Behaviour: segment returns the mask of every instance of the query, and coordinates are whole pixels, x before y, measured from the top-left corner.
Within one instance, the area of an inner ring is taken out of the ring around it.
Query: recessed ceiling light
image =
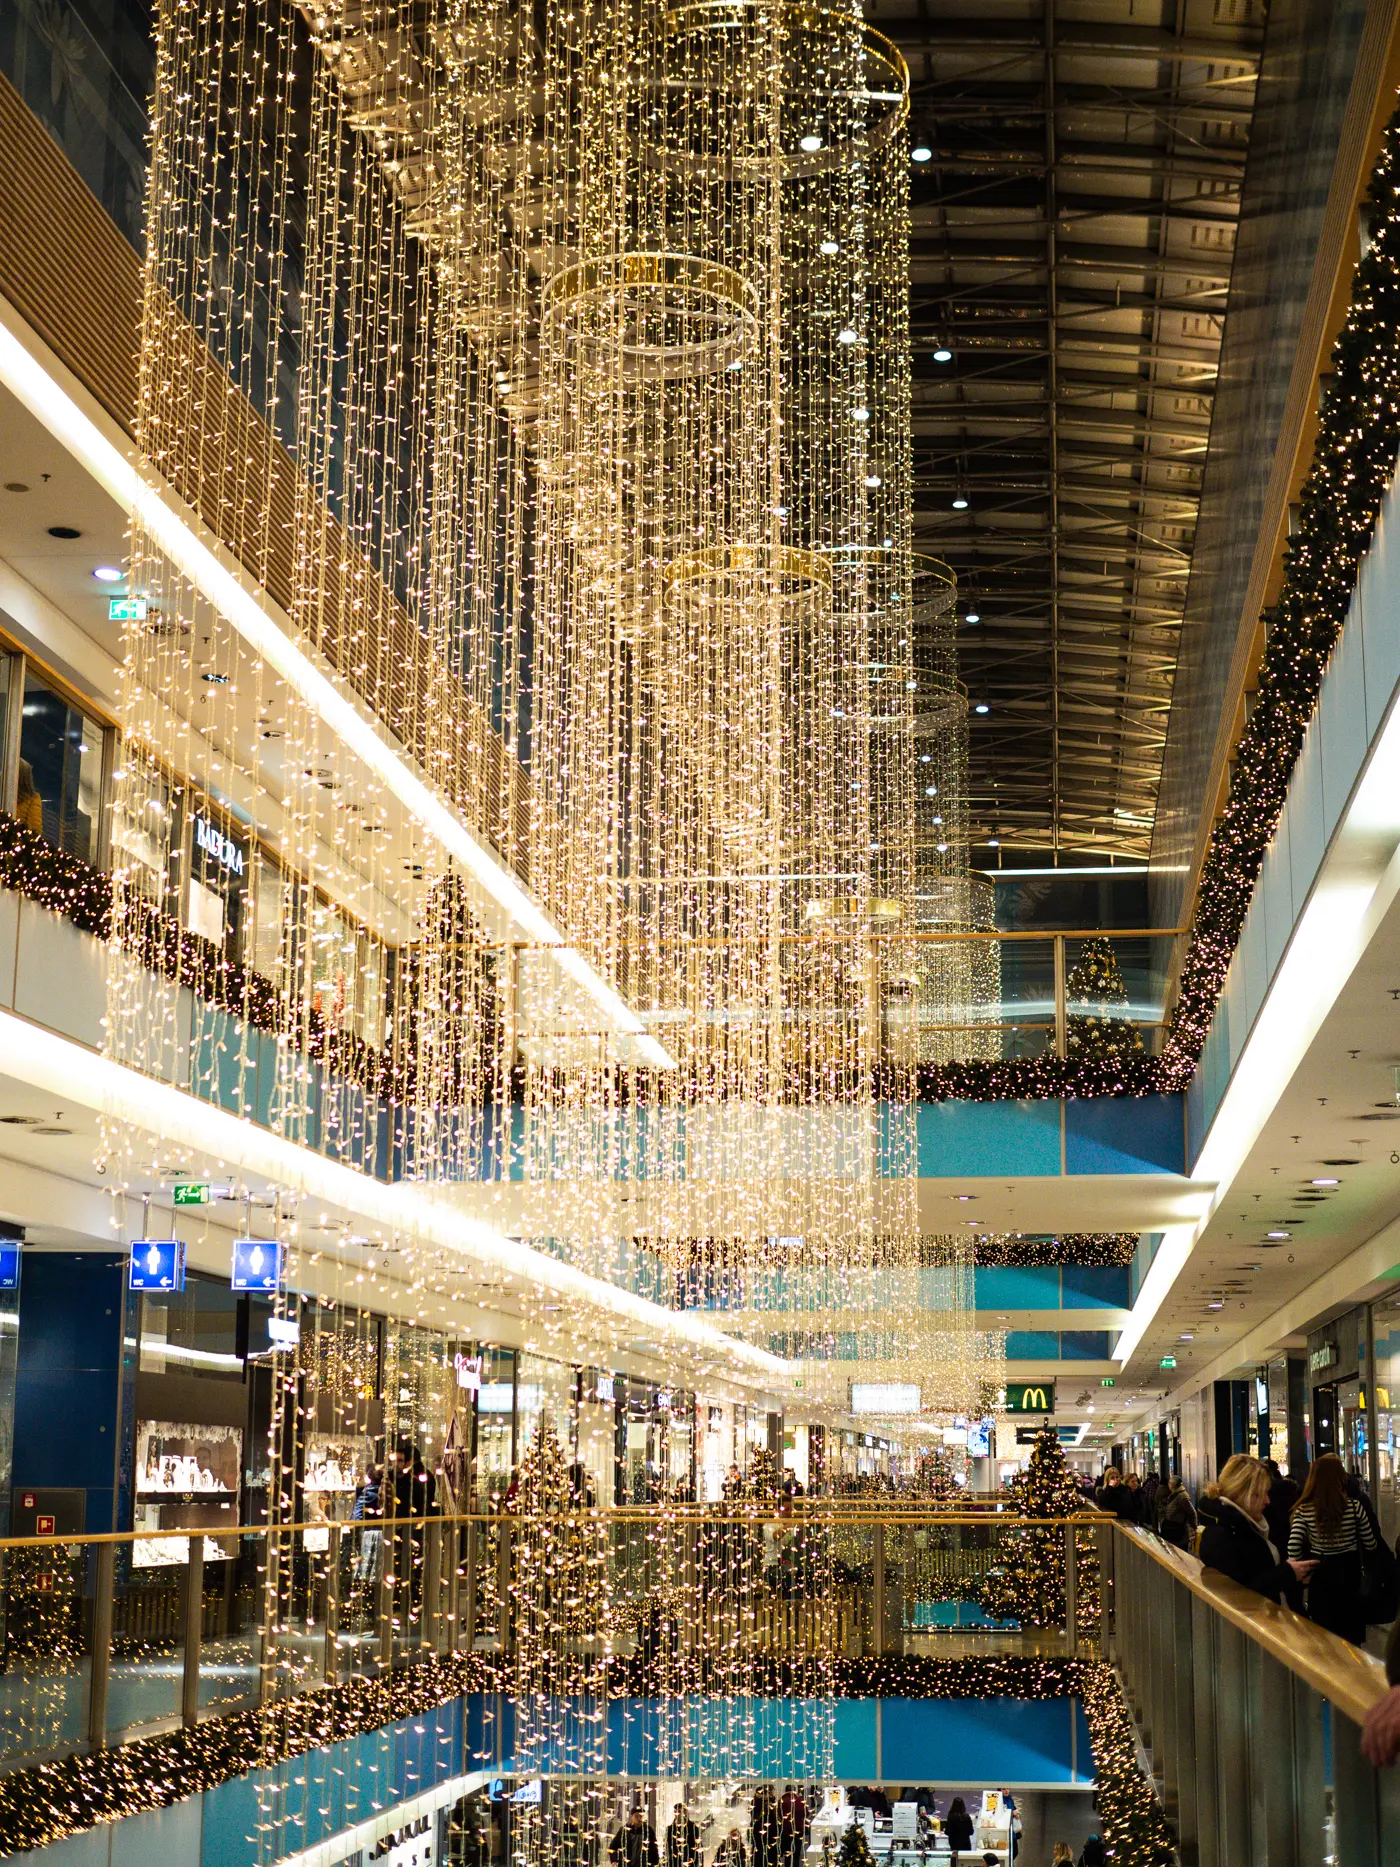
[[[989,713],[989,706],[985,703],[977,703],[974,708],[974,712],[979,715],[985,715]]]
[[[856,422],[861,423],[868,421],[869,417],[869,410],[862,406],[855,408],[852,412],[852,417]]]
[[[1291,1237],[1291,1233],[1285,1230],[1271,1230],[1265,1235],[1272,1240],[1286,1240]]]
[[[124,576],[122,569],[109,565],[99,565],[93,569],[92,576],[97,580],[104,583],[112,583],[122,581]]]
[[[1207,1309],[1213,1311],[1221,1311],[1224,1307],[1224,1302],[1220,1300],[1213,1300],[1206,1305]]]
[[[931,160],[932,152],[931,148],[925,144],[918,144],[911,151],[911,159],[918,163],[925,163]]]
[[[76,527],[65,525],[56,525],[48,528],[48,535],[58,540],[69,541],[79,539],[82,535],[81,531]]]
[[[841,330],[837,336],[838,343],[848,346],[858,343],[858,334],[854,328],[846,327]]]
[[[945,346],[939,346],[933,353],[933,360],[941,364],[946,363],[952,360],[952,351]]]
[[[980,612],[973,610],[969,610],[966,615],[965,621],[969,624],[976,624],[980,622]]]
[[[882,480],[880,476],[876,474],[866,475],[865,484],[868,488],[877,488],[881,486]]]
[[[809,134],[801,137],[799,147],[805,153],[816,153],[823,147],[823,141],[820,135]]]
[[[1314,1178],[1310,1183],[1313,1187],[1335,1187],[1339,1185],[1339,1179],[1332,1177]]]
[[[202,679],[205,683],[217,685],[229,684],[230,678],[227,674],[219,672],[207,672],[203,674]]]
[[[839,243],[834,240],[824,240],[820,243],[819,250],[824,256],[835,256],[839,251]]]
[[[10,481],[5,483],[5,490],[14,493],[27,493],[30,489],[28,483],[17,481]]]

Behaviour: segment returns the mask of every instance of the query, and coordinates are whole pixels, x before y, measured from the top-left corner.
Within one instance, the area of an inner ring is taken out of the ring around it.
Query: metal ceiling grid
[[[971,791],[973,838],[1024,847],[1146,856],[1161,763],[1227,297],[1263,26],[1263,0],[875,0],[866,16],[902,48],[912,69],[912,140],[931,154],[913,165],[912,307],[914,339],[915,543],[955,568],[966,610],[982,619],[961,633],[963,679],[988,714],[973,717]]]

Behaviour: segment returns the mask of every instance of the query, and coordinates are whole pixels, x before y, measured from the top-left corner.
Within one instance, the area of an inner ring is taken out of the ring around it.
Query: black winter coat
[[[1203,1566],[1216,1570],[1244,1586],[1276,1602],[1283,1600],[1292,1607],[1299,1597],[1299,1585],[1289,1564],[1271,1555],[1268,1541],[1241,1509],[1222,1499],[1218,1520],[1205,1524],[1199,1554]]]

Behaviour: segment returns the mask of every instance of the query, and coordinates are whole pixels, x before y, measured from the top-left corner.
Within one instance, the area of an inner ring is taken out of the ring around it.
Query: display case
[[[188,1539],[141,1534],[176,1530],[204,1531],[205,1561],[227,1560],[236,1555],[236,1541],[210,1534],[238,1526],[243,1433],[235,1426],[142,1420],[137,1426],[133,1567],[146,1568],[184,1564],[188,1554]]]

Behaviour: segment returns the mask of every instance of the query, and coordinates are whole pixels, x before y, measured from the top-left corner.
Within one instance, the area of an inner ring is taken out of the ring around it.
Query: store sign
[[[176,1206],[208,1204],[210,1199],[210,1186],[206,1183],[182,1183],[176,1182],[173,1189],[173,1202]]]
[[[610,1373],[601,1373],[596,1376],[595,1389],[595,1398],[600,1402],[613,1402],[615,1398],[615,1383],[614,1376]]]
[[[132,1240],[129,1253],[128,1288],[134,1291],[167,1291],[182,1292],[185,1288],[185,1247],[183,1241],[171,1238]]]
[[[454,1364],[457,1386],[461,1389],[474,1393],[479,1392],[481,1386],[482,1360],[481,1356],[469,1357],[458,1351],[454,1357]]]
[[[898,1383],[865,1383],[851,1382],[850,1387],[850,1411],[854,1414],[917,1415],[921,1407],[921,1390],[917,1385]]]
[[[21,1244],[17,1241],[0,1241],[0,1292],[19,1289],[20,1273]]]
[[[1055,1409],[1055,1381],[1042,1382],[1007,1382],[1006,1387],[1006,1412],[1011,1413],[1053,1413]]]
[[[215,863],[236,876],[243,876],[245,869],[245,859],[243,849],[233,840],[202,816],[196,816],[194,820],[195,839],[198,847]]]
[[[1334,1341],[1328,1341],[1310,1352],[1308,1360],[1309,1371],[1313,1373],[1321,1372],[1338,1365],[1340,1358],[1339,1345]]]
[[[435,1815],[424,1815],[416,1820],[383,1836],[368,1850],[366,1859],[376,1867],[437,1867],[437,1821]]]
[[[275,1240],[239,1238],[234,1241],[232,1259],[231,1288],[235,1291],[273,1293],[279,1289],[281,1281],[281,1244]]]

